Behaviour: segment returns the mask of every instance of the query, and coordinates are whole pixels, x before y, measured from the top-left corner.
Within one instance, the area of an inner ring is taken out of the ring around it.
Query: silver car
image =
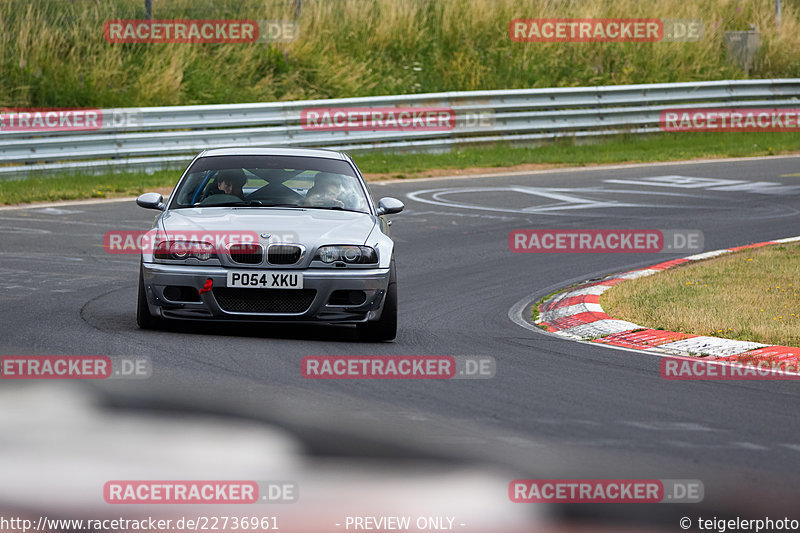
[[[142,328],[157,328],[169,320],[304,322],[356,324],[361,339],[384,342],[395,338],[397,327],[397,287],[393,240],[389,238],[387,215],[400,212],[405,206],[395,198],[383,198],[375,205],[358,168],[347,154],[323,150],[261,148],[257,149],[216,149],[202,152],[189,164],[166,203],[159,193],[145,193],[136,200],[141,207],[160,210],[142,250],[136,323]]]

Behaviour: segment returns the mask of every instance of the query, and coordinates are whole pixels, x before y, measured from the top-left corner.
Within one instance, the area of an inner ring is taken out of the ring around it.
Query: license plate
[[[303,277],[302,273],[294,272],[254,271],[231,271],[227,273],[227,286],[234,288],[257,288],[268,289],[272,288],[291,289],[303,289]]]

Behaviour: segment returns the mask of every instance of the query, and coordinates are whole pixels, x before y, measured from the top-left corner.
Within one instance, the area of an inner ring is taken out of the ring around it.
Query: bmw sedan
[[[172,320],[307,322],[338,324],[355,324],[362,340],[383,341],[395,339],[397,327],[397,287],[394,249],[385,215],[401,212],[403,204],[395,198],[383,198],[375,205],[358,168],[347,154],[323,150],[261,148],[257,149],[220,149],[204,151],[191,162],[166,202],[158,193],[145,193],[136,200],[141,207],[160,210],[142,250],[136,323],[142,328],[157,328]]]

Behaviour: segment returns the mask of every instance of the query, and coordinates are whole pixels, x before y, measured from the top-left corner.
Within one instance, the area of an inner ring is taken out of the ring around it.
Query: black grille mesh
[[[268,260],[270,264],[281,265],[288,265],[296,263],[300,259],[301,253],[301,247],[289,245],[271,245],[268,249]]]
[[[227,312],[252,313],[301,313],[307,310],[313,301],[316,293],[316,289],[259,289],[237,288],[213,288],[213,293],[220,307]]]
[[[254,244],[235,244],[230,246],[230,256],[232,261],[241,264],[260,264],[263,259],[263,252],[262,247]]]

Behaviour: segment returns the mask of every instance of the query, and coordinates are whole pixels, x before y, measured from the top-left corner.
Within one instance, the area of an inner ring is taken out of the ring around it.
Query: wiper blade
[[[259,200],[242,200],[244,201],[226,202],[208,204],[204,204],[201,202],[193,204],[193,207],[235,207],[239,206],[248,207],[300,207],[296,204],[288,203],[265,203]]]
[[[248,204],[243,201],[228,202],[210,203],[203,203],[203,201],[192,204],[192,207],[218,207],[241,206],[245,206]]]
[[[351,211],[353,210],[342,208],[344,207],[336,206],[304,206],[304,208],[317,209],[336,210],[347,211]]]

